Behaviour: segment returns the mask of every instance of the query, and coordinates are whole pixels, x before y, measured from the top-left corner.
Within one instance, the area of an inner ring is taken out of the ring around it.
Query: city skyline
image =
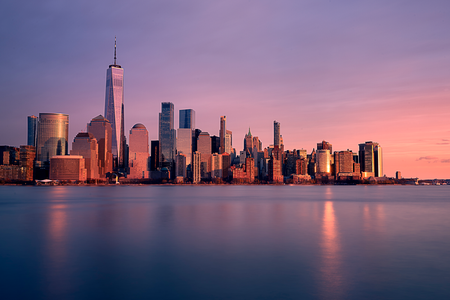
[[[348,1],[344,5],[329,3],[286,3],[278,5],[266,3],[239,5],[234,2],[227,4],[204,4],[194,1],[191,5],[179,4],[187,10],[182,13],[170,5],[141,4],[136,7],[122,10],[124,20],[131,20],[131,25],[115,24],[106,29],[103,24],[109,23],[99,15],[108,14],[101,3],[89,12],[81,14],[83,4],[55,7],[33,4],[22,11],[8,3],[2,14],[2,27],[8,29],[0,33],[7,46],[0,49],[2,57],[8,57],[2,75],[2,123],[0,134],[2,145],[25,145],[27,140],[27,116],[58,112],[70,115],[69,141],[86,128],[90,120],[103,112],[105,75],[104,70],[111,61],[112,37],[118,36],[121,63],[127,71],[124,93],[126,101],[124,132],[128,133],[134,124],[143,123],[149,132],[149,141],[158,139],[158,115],[162,102],[173,102],[176,116],[179,109],[194,109],[196,113],[196,127],[213,135],[219,135],[218,118],[227,115],[227,128],[233,132],[233,146],[238,151],[243,148],[243,139],[250,126],[265,148],[273,142],[273,120],[280,122],[285,149],[306,149],[309,154],[320,140],[330,141],[336,151],[350,149],[357,153],[360,142],[375,141],[383,145],[384,173],[390,177],[400,170],[404,177],[437,178],[450,178],[450,132],[446,121],[450,118],[449,89],[450,47],[445,34],[450,22],[446,17],[450,4],[444,1],[433,1],[434,5],[415,2],[364,4]],[[143,19],[143,12],[151,14],[155,9],[163,17]],[[173,127],[178,129],[178,117]]]

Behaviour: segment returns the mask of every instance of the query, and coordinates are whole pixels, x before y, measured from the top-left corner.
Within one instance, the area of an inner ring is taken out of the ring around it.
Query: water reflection
[[[320,270],[321,272],[321,280],[322,285],[319,292],[324,299],[333,299],[343,297],[343,284],[344,282],[342,266],[341,248],[335,213],[332,201],[326,201],[324,204],[324,209],[322,233],[321,250],[322,261]]]

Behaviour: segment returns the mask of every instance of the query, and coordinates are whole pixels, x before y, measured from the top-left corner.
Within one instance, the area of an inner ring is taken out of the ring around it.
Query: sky
[[[27,116],[42,113],[57,112],[69,114],[69,148],[76,134],[86,130],[86,125],[91,119],[104,112],[107,67],[113,62],[114,39],[117,35],[117,61],[124,69],[125,130],[128,134],[134,124],[141,123],[148,129],[150,140],[158,140],[158,116],[162,102],[173,102],[175,107],[175,128],[178,128],[178,110],[193,108],[196,112],[196,127],[218,136],[220,116],[227,116],[227,128],[233,132],[233,147],[242,151],[244,137],[250,126],[253,136],[259,136],[264,148],[273,143],[273,120],[280,122],[285,149],[306,149],[309,153],[323,140],[330,142],[335,150],[358,150],[358,144],[368,141],[378,142],[383,147],[384,173],[393,177],[398,170],[404,177],[435,178],[450,178],[450,1],[394,1],[316,1],[245,1],[175,0],[153,1],[29,1],[21,2],[4,0],[0,12],[0,53],[2,69],[0,73],[0,145],[20,146],[27,143]]]

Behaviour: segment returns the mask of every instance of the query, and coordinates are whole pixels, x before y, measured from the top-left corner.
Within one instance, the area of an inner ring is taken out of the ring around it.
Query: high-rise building
[[[179,154],[183,153],[186,157],[186,166],[190,165],[191,163],[192,151],[192,129],[188,128],[179,128],[177,134],[177,153]]]
[[[51,156],[60,155],[68,155],[68,133],[69,117],[67,114],[55,113],[39,113],[36,155],[36,167],[42,169],[43,173],[39,172],[38,180],[48,178],[48,169]]]
[[[316,173],[321,173],[321,174],[325,173],[330,174],[331,172],[331,159],[330,150],[326,149],[327,150],[322,149],[321,150],[317,150],[316,155],[316,164],[317,168],[316,169]]]
[[[376,142],[368,141],[363,144],[359,144],[359,154],[360,166],[361,172],[369,173],[373,173],[373,176],[378,177],[383,177],[383,164],[382,149],[380,145]]]
[[[148,136],[148,132],[146,128],[143,124],[138,123],[134,125],[130,131],[129,140],[129,165],[130,171],[129,178],[134,179],[139,179],[148,178],[148,163],[149,153]]]
[[[35,152],[35,147],[30,145],[26,145],[28,146],[20,146],[20,158],[21,176],[21,180],[28,181],[32,181],[33,179],[33,163],[35,158],[36,150]]]
[[[192,165],[192,175],[193,183],[199,183],[201,180],[201,153],[197,151],[196,150],[193,154]]]
[[[97,141],[98,149],[98,154],[99,178],[105,178],[107,173],[111,173],[113,170],[112,140],[112,132],[111,123],[105,118],[101,114],[91,120],[87,127],[87,131],[93,135]]]
[[[116,170],[125,168],[125,158],[124,151],[126,142],[124,132],[124,71],[121,66],[116,63],[116,43],[115,41],[114,52],[114,64],[110,65],[107,71],[106,82],[105,111],[105,117],[111,123],[112,131],[112,152],[114,160],[114,168]]]
[[[212,179],[217,178],[222,178],[222,154],[215,153],[211,155],[211,177]]]
[[[185,109],[179,111],[179,128],[188,128],[194,130],[195,128],[195,111],[192,109]]]
[[[51,158],[50,167],[49,178],[52,180],[67,180],[84,181],[88,178],[86,176],[87,172],[85,166],[85,160],[82,156],[76,155],[58,155]]]
[[[159,167],[159,142],[158,140],[155,140],[151,141],[151,149],[150,154],[151,152],[150,166],[150,170],[152,171],[156,171]]]
[[[274,146],[280,146],[281,148],[280,131],[280,123],[275,121],[274,122]]]
[[[225,152],[226,152],[225,149],[226,126],[226,116],[221,116],[220,119],[220,128],[219,132],[220,142],[220,152],[221,154]]]
[[[208,179],[211,171],[211,140],[210,136],[208,132],[201,132],[199,135],[197,143],[197,151],[201,153],[201,158],[202,174],[202,178],[207,179]]]
[[[176,157],[176,172],[175,177],[185,179],[186,177],[186,155],[182,153],[178,153]]]
[[[166,167],[173,173],[174,161],[175,157],[176,139],[176,132],[174,128],[174,107],[173,103],[169,102],[163,102],[161,105],[161,113],[159,113],[159,163],[161,168]]]
[[[27,145],[36,147],[37,133],[38,118],[36,116],[32,115],[33,116],[28,116],[27,121],[28,128],[27,137]]]
[[[253,138],[249,127],[249,130],[247,134],[245,135],[244,142],[244,151],[245,151],[249,150],[247,151],[251,154],[250,155],[252,154],[253,146]]]
[[[343,176],[348,176],[353,173],[354,162],[353,159],[353,155],[352,151],[338,151],[334,153],[335,175],[336,177]]]
[[[72,155],[78,155],[83,157],[85,161],[84,166],[86,169],[86,179],[99,179],[98,170],[98,146],[97,141],[92,133],[80,132],[74,139],[70,153]]]
[[[214,135],[215,136],[211,136],[211,153],[219,153],[220,151],[220,137],[218,137]]]
[[[323,141],[319,143],[317,143],[317,150],[329,150],[331,155],[333,153],[332,150],[332,144],[328,143],[330,142]]]
[[[226,130],[225,139],[225,153],[231,154],[232,152],[232,131],[228,130]]]

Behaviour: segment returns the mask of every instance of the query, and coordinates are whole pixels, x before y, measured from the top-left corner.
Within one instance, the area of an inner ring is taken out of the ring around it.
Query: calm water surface
[[[0,186],[0,299],[450,299],[450,186],[148,186],[72,187],[30,187]]]

